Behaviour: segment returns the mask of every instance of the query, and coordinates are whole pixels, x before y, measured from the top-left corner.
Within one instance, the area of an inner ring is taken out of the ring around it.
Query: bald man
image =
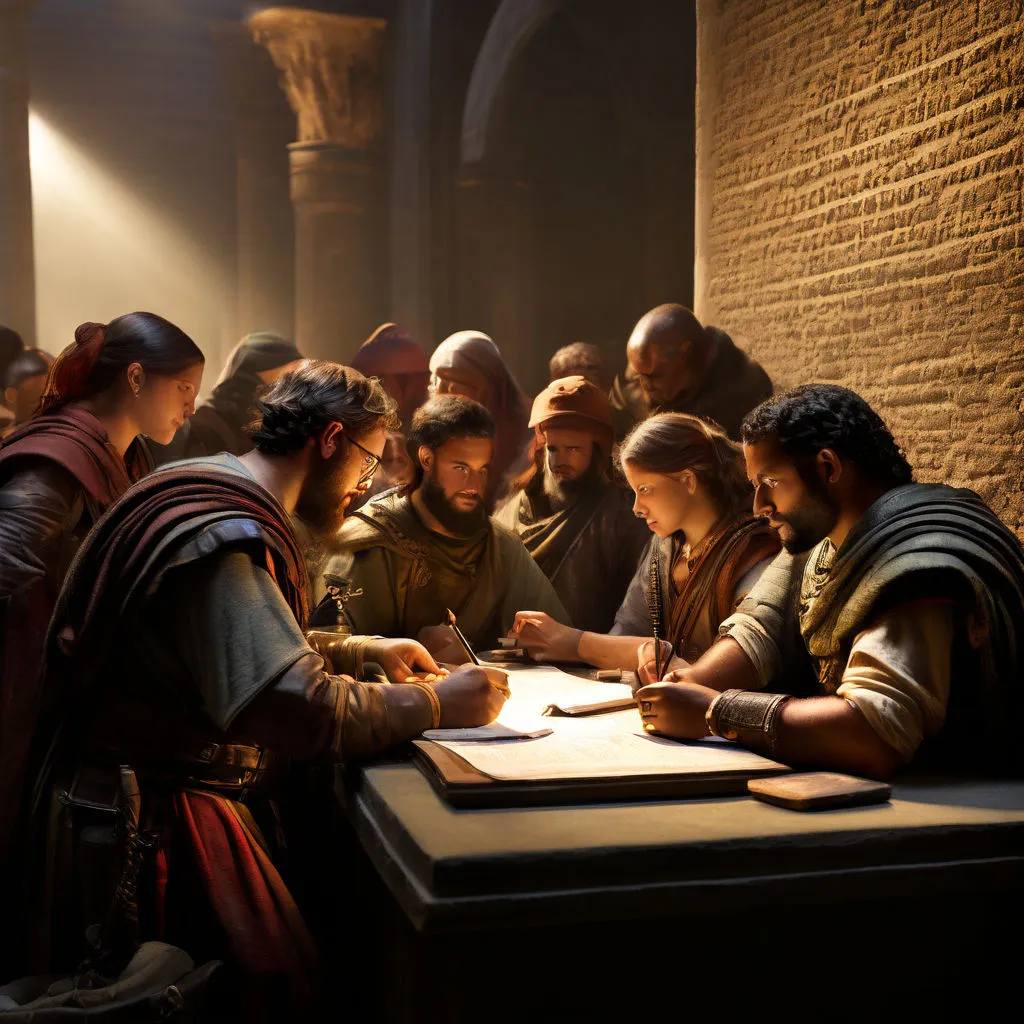
[[[713,326],[703,327],[690,309],[676,304],[663,304],[649,311],[637,323],[627,344],[627,369],[616,377],[609,395],[612,408],[618,413],[617,426],[620,433],[655,412],[682,412],[714,420],[734,439],[738,439],[740,424],[745,414],[773,393],[771,380],[762,368],[735,345],[725,332]]]

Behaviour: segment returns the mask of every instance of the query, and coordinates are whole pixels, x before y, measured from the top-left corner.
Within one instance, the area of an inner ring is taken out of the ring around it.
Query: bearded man
[[[345,605],[345,616],[355,633],[418,636],[440,661],[459,662],[465,660],[445,622],[447,608],[455,612],[460,629],[474,648],[491,646],[510,629],[519,608],[541,608],[561,623],[571,621],[551,585],[519,540],[487,514],[485,502],[494,447],[495,421],[482,405],[464,396],[443,395],[432,398],[414,414],[407,445],[417,473],[413,487],[382,495],[359,510],[345,524],[339,537],[341,553],[328,568],[348,580],[351,597]]]
[[[942,485],[913,483],[911,468],[881,418],[856,394],[839,386],[812,384],[782,394],[756,408],[742,424],[747,473],[755,489],[754,508],[778,533],[784,549],[719,631],[721,638],[701,659],[636,692],[646,729],[680,739],[720,734],[783,762],[884,778],[909,761],[958,770],[1021,770],[1020,624],[1024,621],[1024,553],[1018,540],[974,492]]]
[[[611,410],[605,393],[579,374],[554,381],[535,398],[529,425],[537,432],[536,464],[517,492],[497,512],[496,519],[518,537],[552,584],[577,629],[598,633],[608,633],[650,536],[645,524],[632,513],[632,494],[611,479],[611,450],[614,443]]]
[[[55,879],[54,919],[80,942],[86,925],[102,919],[111,900],[70,894],[86,860],[75,839],[95,829],[86,817],[113,792],[127,764],[138,776],[142,797],[127,836],[137,870],[143,829],[158,848],[144,871],[123,869],[118,894],[127,921],[137,916],[141,938],[159,938],[187,949],[195,959],[225,958],[244,983],[250,1006],[289,1020],[309,994],[313,949],[304,922],[273,860],[276,819],[270,800],[284,758],[332,764],[379,753],[437,725],[467,726],[492,721],[504,699],[482,670],[470,666],[434,683],[411,678],[417,669],[436,675],[438,666],[415,641],[353,637],[314,649],[303,632],[307,615],[307,576],[289,516],[298,511],[309,528],[326,534],[338,531],[351,499],[367,487],[378,464],[396,407],[378,383],[336,363],[309,361],[277,381],[262,398],[254,450],[239,458],[228,454],[174,463],[148,476],[119,499],[85,541],[67,577],[51,626],[45,687],[53,713],[53,814],[64,823],[51,863],[72,866],[71,877]],[[400,685],[356,682],[364,658],[381,664]],[[76,965],[81,952],[70,943],[58,949],[57,968]],[[81,917],[87,901],[99,917]]]
[[[715,421],[733,440],[738,440],[741,421],[748,412],[772,394],[772,381],[759,364],[737,347],[726,332],[716,327],[702,325],[691,310],[676,304],[663,304],[649,311],[637,323],[627,343],[627,369],[616,377],[608,397],[617,416],[617,435],[622,436],[635,424],[658,412],[680,412]]]

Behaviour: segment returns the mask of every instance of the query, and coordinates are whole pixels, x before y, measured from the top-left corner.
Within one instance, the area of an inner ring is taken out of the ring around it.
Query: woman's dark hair
[[[494,440],[496,431],[494,418],[484,406],[468,397],[455,395],[439,395],[429,399],[415,412],[406,444],[414,469],[414,479],[405,494],[418,487],[423,477],[423,470],[418,457],[419,447],[424,446],[435,451],[448,441],[457,438],[484,438]]]
[[[367,378],[354,369],[330,361],[309,360],[280,378],[256,401],[260,418],[253,432],[253,443],[262,454],[283,455],[302,449],[310,437],[314,437],[332,422],[338,422],[354,437],[360,437],[378,427],[387,431],[398,430],[397,405],[375,378]]]
[[[139,363],[147,373],[159,376],[172,376],[206,360],[202,351],[186,333],[164,318],[149,312],[133,312],[114,319],[109,324],[85,323],[76,328],[75,342],[61,353],[50,369],[40,406],[41,413],[52,412],[64,405],[108,390],[131,363]]]
[[[663,413],[652,416],[635,427],[621,444],[617,458],[619,466],[630,463],[645,471],[667,475],[691,470],[722,513],[734,516],[751,510],[753,493],[745,472],[742,450],[715,424],[691,415],[679,413]]]
[[[767,399],[748,414],[742,423],[741,434],[744,443],[755,443],[769,439],[776,439],[781,450],[799,466],[798,460],[814,456],[826,447],[853,463],[871,480],[889,488],[913,482],[913,471],[902,450],[881,418],[862,397],[842,386],[826,384],[806,384]]]

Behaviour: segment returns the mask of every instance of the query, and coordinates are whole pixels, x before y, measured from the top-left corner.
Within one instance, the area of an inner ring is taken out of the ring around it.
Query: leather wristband
[[[738,690],[727,690],[716,697],[707,709],[705,718],[710,734],[738,742],[750,749],[774,758],[777,748],[778,711],[781,705],[790,699],[790,695]]]
[[[431,724],[430,728],[435,729],[440,728],[442,709],[440,699],[435,690],[429,683],[419,681],[411,680],[402,685],[408,685],[420,688],[427,696],[430,703],[431,711]]]

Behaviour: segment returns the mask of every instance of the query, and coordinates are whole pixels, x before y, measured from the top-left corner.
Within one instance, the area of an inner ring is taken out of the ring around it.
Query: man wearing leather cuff
[[[719,630],[719,640],[699,660],[636,692],[647,731],[680,738],[720,735],[785,762],[885,778],[910,760],[956,770],[1018,771],[1021,767],[1016,624],[1024,621],[1024,553],[1019,542],[975,493],[942,485],[913,483],[910,465],[880,417],[857,394],[837,386],[809,384],[769,399],[744,419],[742,434],[747,473],[755,489],[754,508],[778,532],[784,550]]]
[[[48,725],[59,740],[51,791],[59,795],[84,765],[130,764],[138,776],[142,793],[140,827],[158,836],[163,865],[139,882],[140,938],[157,938],[226,959],[245,977],[250,993],[289,993],[291,1012],[308,996],[314,950],[298,909],[267,851],[273,851],[270,807],[276,766],[285,757],[330,764],[381,753],[433,726],[464,727],[491,722],[506,698],[481,669],[470,665],[428,683],[415,676],[441,673],[429,654],[415,641],[362,637],[306,637],[309,580],[289,516],[298,513],[309,528],[325,535],[338,530],[351,499],[370,485],[396,408],[378,382],[336,363],[308,361],[276,382],[259,402],[262,419],[254,434],[255,449],[239,458],[229,454],[171,463],[131,488],[85,542],[62,590],[48,640],[47,702],[54,710]],[[398,685],[356,681],[364,661],[379,661]],[[54,969],[73,969],[83,951],[66,941]],[[93,922],[54,922],[78,936]],[[74,865],[73,849],[53,858]],[[62,816],[75,813],[58,798]]]

